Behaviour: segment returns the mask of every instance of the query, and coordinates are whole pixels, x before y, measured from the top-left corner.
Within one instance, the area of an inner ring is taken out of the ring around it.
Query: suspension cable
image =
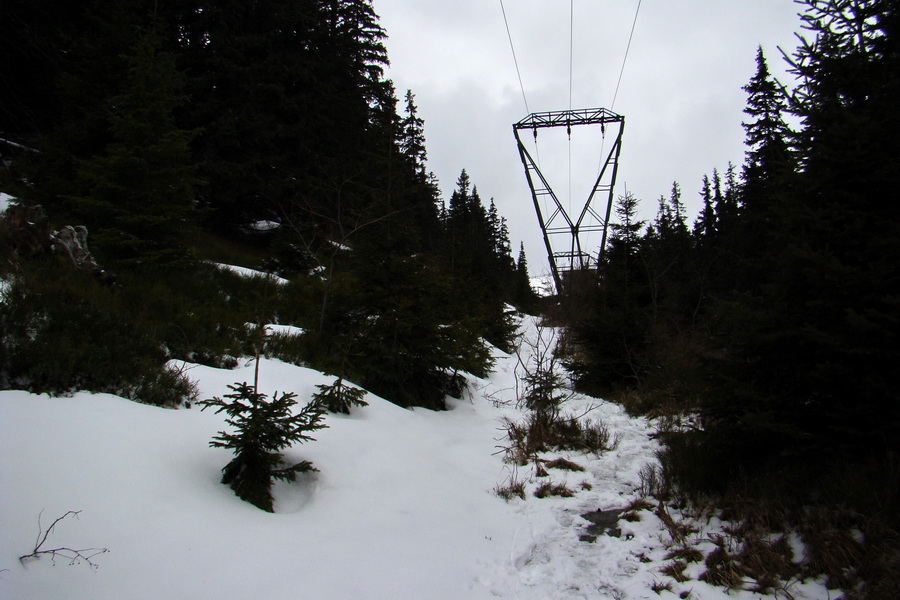
[[[611,111],[614,107],[621,82],[633,37],[637,20],[641,5],[641,0],[638,0],[636,9],[624,56],[623,61],[618,78],[612,102],[610,106]]]

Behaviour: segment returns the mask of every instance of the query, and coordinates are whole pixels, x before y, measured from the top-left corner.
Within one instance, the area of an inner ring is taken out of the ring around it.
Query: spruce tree
[[[308,433],[328,427],[322,422],[323,408],[317,401],[311,402],[298,412],[294,412],[296,393],[275,394],[271,400],[245,382],[228,386],[232,393],[200,401],[203,410],[215,406],[216,413],[225,412],[229,418],[225,420],[236,432],[219,432],[209,444],[213,447],[233,449],[234,457],[223,469],[222,483],[229,485],[238,497],[268,512],[274,512],[271,487],[274,480],[294,481],[297,474],[317,470],[309,460],[285,467],[281,451],[292,444],[315,440]]]
[[[534,314],[538,309],[538,298],[531,284],[531,280],[529,272],[527,258],[524,247],[524,243],[520,243],[520,248],[516,262],[515,273],[512,295],[512,303],[523,312],[530,314]]]
[[[427,178],[427,154],[424,130],[424,122],[418,115],[418,108],[415,103],[415,95],[408,89],[405,96],[405,115],[401,122],[402,131],[399,141],[400,149],[410,163],[415,174],[424,183]]]
[[[648,366],[647,359],[648,334],[652,316],[648,279],[649,257],[642,254],[649,249],[648,240],[640,233],[646,224],[637,218],[638,200],[631,192],[618,196],[614,208],[616,220],[610,224],[610,235],[599,266],[599,283],[588,312],[575,322],[572,329],[581,352],[572,365],[579,386],[594,393],[607,395],[624,387],[636,385],[645,377]]]
[[[742,280],[744,289],[752,294],[771,271],[769,260],[778,250],[777,230],[780,217],[779,210],[791,192],[790,179],[796,167],[790,146],[793,134],[785,122],[787,100],[781,86],[770,75],[761,46],[757,52],[757,72],[744,88],[748,95],[747,106],[744,111],[752,120],[744,123],[747,150],[739,193],[739,221],[733,228],[731,243],[732,258],[739,273],[737,280]]]
[[[897,450],[900,410],[896,402],[898,346],[893,340],[898,329],[894,299],[900,289],[897,263],[884,257],[900,255],[900,214],[895,206],[882,203],[896,189],[900,123],[895,107],[900,100],[896,3],[873,0],[846,1],[807,1],[803,21],[808,34],[789,62],[802,83],[790,99],[790,108],[802,121],[794,147],[800,167],[794,172],[773,170],[761,152],[765,137],[748,153],[748,182],[754,182],[744,208],[752,220],[760,202],[778,200],[769,213],[770,256],[750,255],[761,284],[748,292],[744,287],[723,305],[720,340],[727,360],[715,370],[716,391],[705,405],[706,432],[696,437],[701,454],[713,452],[729,464],[730,474],[768,471],[775,478],[779,469],[824,473],[834,462],[875,460]],[[767,128],[748,128],[748,132],[781,131],[776,119]],[[757,195],[761,182],[775,195]],[[758,87],[767,80],[758,72],[752,86]],[[822,487],[813,479],[804,491]],[[752,96],[754,105],[762,104],[759,96]]]
[[[743,170],[742,204],[745,212],[744,218],[754,211],[765,212],[777,178],[782,171],[793,171],[790,146],[793,133],[784,120],[787,110],[787,99],[781,86],[770,74],[762,46],[757,51],[757,72],[744,88],[748,95],[747,106],[744,111],[752,120],[743,124],[746,134],[747,153]]]
[[[792,109],[804,123],[797,145],[802,165],[795,200],[783,211],[786,251],[780,258],[774,292],[784,322],[779,346],[786,358],[788,344],[795,349],[789,358],[796,371],[789,387],[791,398],[785,407],[792,420],[800,418],[816,450],[827,449],[837,435],[848,452],[867,454],[899,449],[900,407],[893,399],[899,383],[894,366],[899,358],[894,333],[898,330],[894,299],[900,291],[900,274],[897,263],[884,257],[900,255],[900,212],[894,203],[882,202],[896,192],[898,182],[897,158],[900,154],[900,116],[895,108],[900,100],[898,29],[900,10],[895,2],[884,0],[860,0],[849,3],[833,1],[808,2],[803,26],[814,36],[803,43],[793,57],[792,67],[803,83],[791,99]]]
[[[196,213],[194,206],[195,170],[189,147],[192,132],[180,129],[175,122],[174,111],[187,100],[181,93],[182,77],[176,68],[174,55],[164,49],[158,31],[152,26],[137,33],[132,51],[125,59],[126,68],[121,90],[106,101],[110,141],[101,153],[81,162],[78,171],[87,193],[73,199],[74,210],[88,223],[95,244],[106,259],[120,263],[169,264],[189,260],[185,249],[186,235],[194,224]]]
[[[369,405],[362,398],[366,395],[366,391],[344,383],[343,378],[339,377],[330,385],[321,384],[316,386],[319,391],[313,395],[313,400],[332,413],[350,414],[352,407],[361,407]]]

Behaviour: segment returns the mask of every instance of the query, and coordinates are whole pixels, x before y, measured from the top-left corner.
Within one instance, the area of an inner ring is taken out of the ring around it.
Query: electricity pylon
[[[604,108],[585,109],[534,113],[514,124],[514,132],[546,248],[557,293],[562,295],[574,272],[590,272],[595,269],[606,244],[608,223],[611,211],[624,123],[624,117]],[[599,174],[586,201],[577,215],[570,215],[560,201],[520,137],[520,131],[531,129],[536,141],[538,128],[566,127],[570,138],[572,126],[599,125],[599,133],[605,139],[608,125],[614,129],[614,141],[603,156]],[[583,246],[581,235],[602,231],[601,247],[594,258]],[[542,201],[548,198],[552,201],[545,216],[542,208]],[[603,213],[597,211],[594,204],[601,204],[605,200]]]

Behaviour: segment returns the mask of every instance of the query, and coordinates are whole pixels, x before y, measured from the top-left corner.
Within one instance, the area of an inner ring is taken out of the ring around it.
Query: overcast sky
[[[373,0],[388,37],[386,44],[392,65],[388,72],[402,101],[406,89],[412,89],[426,130],[429,169],[438,176],[445,200],[449,198],[461,169],[465,168],[486,204],[492,197],[510,225],[510,236],[515,249],[524,240],[532,274],[547,270],[546,256],[511,125],[531,113],[570,109],[570,43],[572,51],[571,109],[606,107],[626,117],[616,194],[629,190],[641,200],[643,219],[653,218],[660,194],[668,196],[673,181],[679,181],[692,220],[696,214],[702,176],[717,168],[723,172],[729,161],[742,164],[746,93],[741,89],[755,73],[756,48],[762,45],[772,71],[784,82],[790,83],[778,47],[792,52],[796,45],[795,31],[800,31],[799,6],[791,0],[642,0],[617,96],[615,91],[639,0],[574,0],[574,19],[570,19],[570,0],[503,0],[524,90],[523,98],[499,0]],[[605,143],[597,127],[574,128],[570,146],[564,130],[541,130],[536,150],[544,172],[562,202],[577,212],[586,200],[595,178]],[[600,238],[586,241],[596,253]]]

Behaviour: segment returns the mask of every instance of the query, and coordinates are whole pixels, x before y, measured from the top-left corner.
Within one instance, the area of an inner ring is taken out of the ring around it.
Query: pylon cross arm
[[[533,113],[514,124],[514,129],[534,129],[554,127],[600,124],[623,123],[625,118],[605,108],[583,109]]]

